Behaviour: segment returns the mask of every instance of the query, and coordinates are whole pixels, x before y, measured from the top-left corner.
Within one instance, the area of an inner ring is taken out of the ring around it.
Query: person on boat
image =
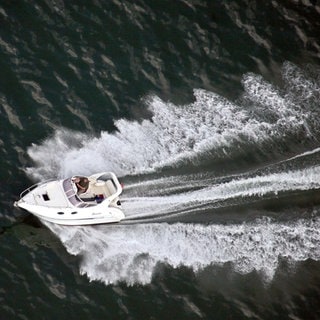
[[[74,182],[77,188],[77,192],[78,194],[82,194],[86,192],[89,186],[89,181],[87,177],[74,177],[72,181]]]

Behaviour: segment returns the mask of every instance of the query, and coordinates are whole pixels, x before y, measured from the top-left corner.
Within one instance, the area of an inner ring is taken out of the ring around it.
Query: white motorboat
[[[51,180],[36,184],[30,187],[21,193],[19,200],[15,202],[15,206],[25,209],[39,218],[51,222],[64,225],[84,225],[114,223],[120,221],[126,217],[121,209],[119,197],[122,191],[122,187],[114,173],[110,172],[101,172],[88,177],[78,176],[74,176],[70,178],[59,180]]]

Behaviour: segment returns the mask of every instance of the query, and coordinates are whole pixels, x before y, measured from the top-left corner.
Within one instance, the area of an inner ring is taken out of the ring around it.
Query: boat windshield
[[[90,206],[90,205],[82,201],[78,196],[73,186],[73,183],[70,177],[67,179],[63,180],[63,188],[67,198],[68,198],[69,202],[76,207],[86,207]]]
[[[97,178],[97,180],[108,181],[108,180],[112,180],[112,178],[110,174],[106,173],[102,175]]]

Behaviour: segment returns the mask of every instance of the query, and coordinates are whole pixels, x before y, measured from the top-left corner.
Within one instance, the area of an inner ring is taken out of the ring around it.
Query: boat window
[[[57,214],[62,215],[65,213],[63,212],[57,212]]]
[[[73,214],[71,215],[79,213],[75,211],[70,213]]]
[[[44,200],[45,201],[49,201],[50,199],[48,195],[49,194],[43,194],[42,196]]]

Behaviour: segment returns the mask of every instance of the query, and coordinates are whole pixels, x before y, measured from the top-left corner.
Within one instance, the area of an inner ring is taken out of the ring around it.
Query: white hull
[[[30,188],[23,192],[19,201],[15,202],[15,206],[19,207],[28,211],[42,220],[63,225],[85,225],[115,223],[120,221],[126,217],[121,209],[120,202],[118,196],[122,192],[122,188],[117,179],[113,173],[101,173],[88,177],[90,182],[88,190],[85,194],[86,198],[80,198],[73,189],[73,186],[70,179],[46,182],[42,183]],[[112,177],[107,179],[108,174]],[[97,201],[97,194],[99,197]]]

